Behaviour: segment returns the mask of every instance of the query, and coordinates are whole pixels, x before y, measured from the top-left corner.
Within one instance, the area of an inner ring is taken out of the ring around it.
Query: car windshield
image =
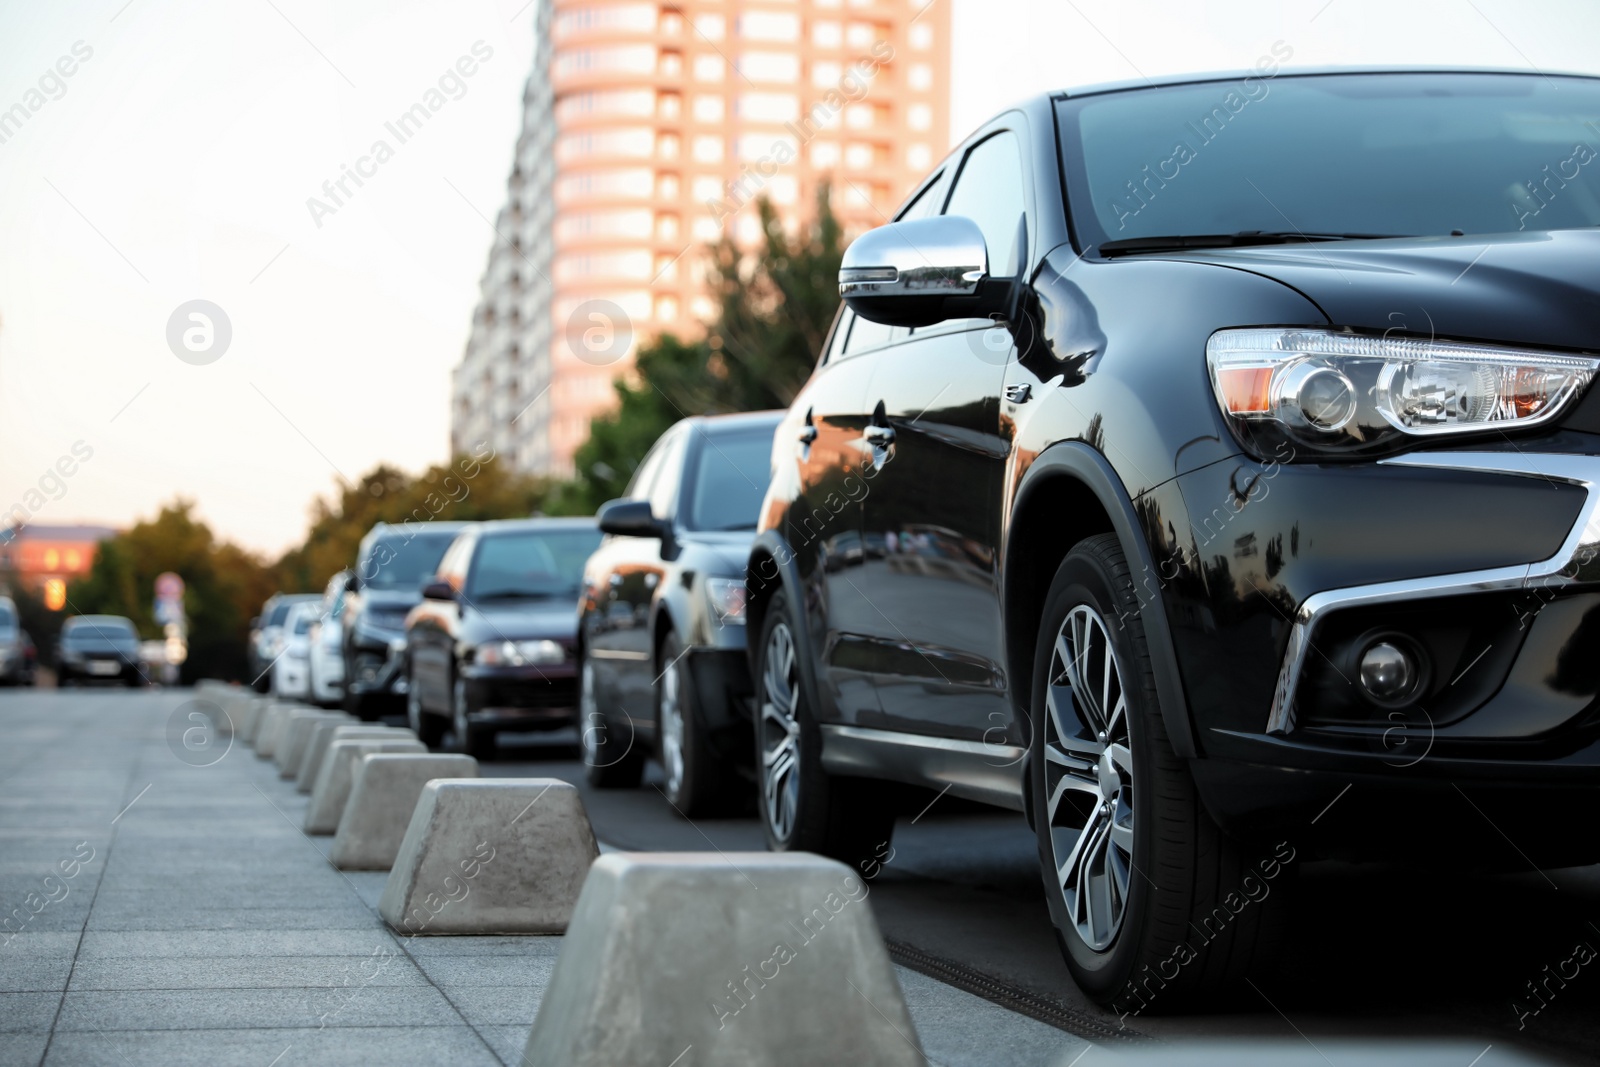
[[[304,635],[308,633],[311,626],[315,619],[315,613],[311,611],[300,611],[294,616],[292,631],[295,635]]]
[[[6,603],[0,603],[0,636],[11,637],[17,625],[16,616],[10,604]]]
[[[707,531],[754,529],[769,482],[773,432],[770,427],[724,433],[704,434],[692,483],[691,497],[684,512],[684,521],[689,530]]]
[[[1423,236],[1600,226],[1600,79],[1493,74],[1354,74],[1249,79],[1116,92],[1063,100],[1057,105],[1073,217],[1082,246],[1139,238],[1260,232],[1314,235]]]
[[[130,621],[122,617],[102,616],[80,616],[68,620],[63,624],[62,636],[63,640],[79,642],[122,642],[135,640],[137,635]]]
[[[279,600],[272,608],[268,616],[264,622],[264,626],[282,626],[292,605],[291,601]]]
[[[569,598],[577,595],[585,562],[600,543],[599,529],[587,528],[566,529],[528,530],[486,534],[480,541],[469,574],[466,597],[469,601],[521,598]]]
[[[359,572],[366,584],[379,589],[414,589],[435,572],[438,564],[456,535],[456,531],[420,531],[414,535],[403,533],[382,537],[375,541]]]

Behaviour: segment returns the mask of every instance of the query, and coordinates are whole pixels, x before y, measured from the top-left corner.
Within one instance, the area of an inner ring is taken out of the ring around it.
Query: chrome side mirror
[[[887,224],[859,236],[844,253],[839,274],[840,295],[856,314],[871,321],[894,326],[925,327],[949,318],[983,316],[984,290],[988,275],[988,257],[983,233],[973,220],[960,216],[939,216]]]

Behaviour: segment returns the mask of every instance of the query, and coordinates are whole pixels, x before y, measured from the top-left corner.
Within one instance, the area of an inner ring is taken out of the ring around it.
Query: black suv
[[[684,419],[661,436],[637,469],[624,498],[607,503],[599,513],[599,528],[608,538],[586,563],[580,607],[582,741],[589,782],[600,787],[638,786],[647,754],[654,752],[663,766],[665,798],[685,818],[727,811],[747,796],[751,745],[746,707],[751,688],[745,652],[745,565],[770,473],[773,433],[781,412],[760,412]]]
[[[405,619],[410,610],[422,600],[422,585],[434,574],[446,549],[467,524],[459,522],[407,522],[398,524],[377,523],[362,539],[347,588],[341,640],[344,663],[343,709],[370,720],[386,713],[400,711],[406,692]]]
[[[1600,357],[1600,79],[1488,72],[1279,72],[1269,60],[1250,74],[1074,92],[1037,99],[984,125],[930,175],[895,219],[852,244],[839,275],[845,302],[817,368],[775,436],[773,481],[749,566],[749,627],[768,843],[856,859],[882,853],[896,812],[895,782],[1022,810],[1035,828],[1052,918],[1071,972],[1089,994],[1122,1010],[1173,1008],[1243,978],[1271,947],[1294,859],[1312,855],[1553,866],[1600,860],[1600,838],[1588,830],[1600,790],[1600,397],[1590,388]]]

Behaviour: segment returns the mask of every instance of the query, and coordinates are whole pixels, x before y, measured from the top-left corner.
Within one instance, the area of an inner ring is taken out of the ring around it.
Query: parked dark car
[[[775,435],[773,481],[750,562],[749,637],[758,692],[763,822],[773,848],[817,850],[851,860],[882,854],[895,818],[887,783],[904,783],[1024,811],[1036,830],[1051,913],[1069,969],[1088,994],[1123,1011],[1172,1009],[1240,982],[1274,948],[1295,860],[1315,855],[1522,867],[1596,862],[1600,837],[1590,832],[1600,791],[1600,396],[1590,385],[1600,361],[1600,79],[1503,73],[1335,72],[1291,76],[1267,62],[1246,77],[1190,78],[1041,97],[982,126],[925,180],[896,219],[850,246],[840,276],[845,303],[819,364]]]
[[[0,684],[11,685],[34,685],[37,660],[36,651],[32,640],[27,631],[21,627],[20,617],[14,602],[8,597],[0,595]]]
[[[274,593],[264,604],[260,615],[251,620],[251,630],[247,653],[252,687],[264,694],[270,690],[272,665],[285,646],[283,628],[291,607],[297,603],[318,599],[317,594],[296,594]]]
[[[142,686],[146,681],[141,663],[139,638],[134,624],[125,617],[106,615],[80,615],[65,619],[60,633],[56,657],[58,683],[63,686],[84,681],[120,682],[128,686]]]
[[[576,603],[584,562],[601,541],[594,519],[537,518],[478,523],[463,531],[446,552],[435,575],[423,589],[423,600],[406,619],[407,709],[409,725],[429,747],[437,747],[450,729],[462,750],[483,760],[494,756],[496,734],[502,730],[535,731],[571,726],[576,719]]]
[[[341,639],[343,662],[343,708],[367,721],[401,709],[405,696],[405,622],[407,614],[422,599],[421,586],[434,574],[446,549],[468,523],[431,521],[426,523],[376,524],[361,541],[355,566],[347,582]]]
[[[746,706],[750,691],[744,636],[745,563],[770,475],[773,431],[781,411],[685,419],[661,436],[634,475],[625,499],[609,502],[599,513],[600,529],[609,536],[585,567],[581,627],[583,744],[589,782],[602,787],[637,787],[647,756],[654,753],[663,765],[666,797],[685,817],[714,812],[738,799],[741,765],[749,768],[751,745]]]

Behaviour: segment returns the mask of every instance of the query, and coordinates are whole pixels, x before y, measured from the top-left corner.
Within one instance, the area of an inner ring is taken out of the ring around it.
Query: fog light
[[[1418,674],[1418,667],[1410,654],[1392,642],[1381,640],[1368,647],[1361,657],[1359,665],[1360,682],[1367,695],[1380,702],[1391,702],[1406,697],[1413,690]]]

